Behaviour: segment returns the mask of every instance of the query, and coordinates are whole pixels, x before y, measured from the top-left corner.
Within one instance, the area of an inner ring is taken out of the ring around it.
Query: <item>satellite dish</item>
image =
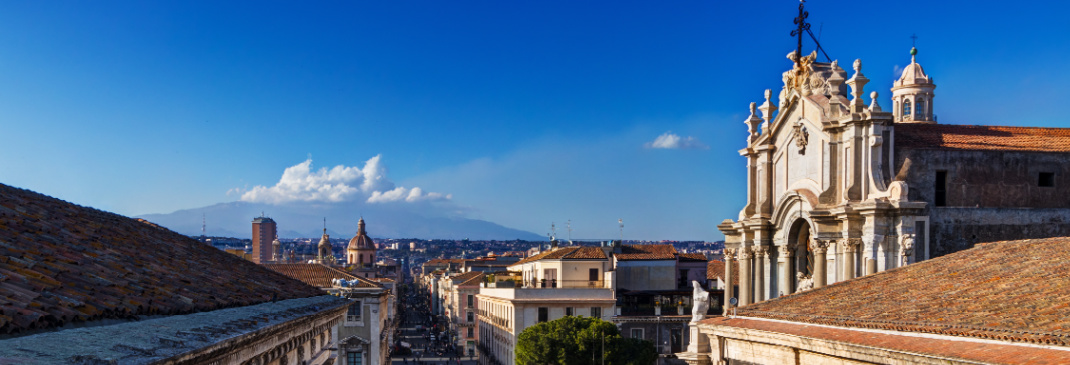
[[[729,299],[729,304],[733,306],[735,306],[739,303],[738,302],[737,298],[733,297]]]

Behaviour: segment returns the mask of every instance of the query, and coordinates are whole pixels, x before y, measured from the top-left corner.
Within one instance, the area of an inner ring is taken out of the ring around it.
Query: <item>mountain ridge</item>
[[[526,231],[505,227],[489,221],[459,217],[426,215],[414,212],[414,207],[395,204],[351,206],[346,203],[290,203],[276,205],[235,201],[159,214],[145,214],[136,216],[180,233],[195,236],[202,233],[202,222],[206,222],[206,233],[211,236],[226,236],[240,238],[251,238],[251,220],[256,217],[265,216],[276,220],[280,238],[296,238],[319,237],[323,233],[325,217],[328,233],[333,239],[355,236],[358,218],[366,219],[368,235],[379,238],[392,238],[502,240],[541,240],[542,236]]]

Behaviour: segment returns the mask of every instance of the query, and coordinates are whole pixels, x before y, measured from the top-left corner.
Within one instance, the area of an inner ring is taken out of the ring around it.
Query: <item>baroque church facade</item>
[[[917,49],[911,49],[911,62],[891,89],[892,99],[883,109],[874,90],[867,105],[864,99],[867,80],[858,59],[846,70],[836,62],[816,62],[816,52],[802,57],[795,51],[788,55],[795,66],[783,74],[783,86],[777,95],[766,89],[764,104],[751,103],[746,147],[738,152],[747,160],[747,201],[736,220],[726,220],[717,227],[726,235],[725,278],[739,274],[739,291],[725,298],[737,297],[740,306],[897,267],[968,248],[979,242],[1070,235],[1070,185],[1057,181],[1060,176],[1070,176],[1070,131],[1066,129],[958,125],[938,124],[934,107],[935,82],[916,61]]]

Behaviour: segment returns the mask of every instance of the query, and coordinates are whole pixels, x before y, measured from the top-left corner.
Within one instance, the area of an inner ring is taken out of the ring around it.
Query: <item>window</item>
[[[1041,172],[1039,174],[1038,187],[1054,187],[1054,173],[1050,172]]]
[[[363,258],[364,256],[363,254],[359,254],[359,260],[358,264],[363,264],[364,260]]]
[[[467,338],[473,338],[474,336],[474,327],[468,327],[467,330]]]
[[[539,307],[538,310],[538,322],[540,323],[549,321],[548,320],[548,308],[546,307]]]
[[[631,338],[639,339],[643,339],[643,334],[644,330],[641,328],[635,328],[631,329]]]
[[[472,323],[474,320],[474,313],[472,312],[467,312],[467,321],[468,323]]]
[[[591,312],[591,317],[596,318],[601,318],[601,308],[599,307],[592,307],[590,308]]]
[[[947,206],[947,201],[946,197],[947,193],[947,171],[937,171],[936,173],[934,185],[935,185],[934,204],[936,206]]]
[[[910,100],[905,100],[903,106],[903,115],[904,119],[908,119],[911,115],[912,109],[912,105]]]
[[[473,295],[469,294],[468,296],[467,294],[467,306],[468,308],[472,308],[473,306]]]
[[[566,307],[566,316],[573,316],[574,314],[574,308],[572,307]]]
[[[918,100],[915,106],[915,110],[914,114],[916,118],[914,119],[923,120],[925,119],[926,111],[926,107],[925,109],[926,104],[924,99],[920,99],[922,100]]]
[[[361,365],[362,363],[362,353],[356,352],[349,352],[348,351],[346,360],[347,358],[346,364],[349,365]]]
[[[361,320],[361,302],[352,302],[354,303],[349,305],[349,309],[346,314],[346,320],[352,321],[356,321]]]
[[[595,282],[594,281],[599,281],[599,269],[597,268],[590,268],[589,271],[589,281]]]

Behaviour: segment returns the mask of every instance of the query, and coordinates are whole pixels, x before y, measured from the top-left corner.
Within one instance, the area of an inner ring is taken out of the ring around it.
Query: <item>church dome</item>
[[[376,248],[374,243],[371,238],[367,236],[365,229],[365,223],[362,217],[358,223],[358,230],[357,235],[352,238],[349,243],[347,250],[361,250],[366,249],[375,250]]]
[[[916,63],[917,48],[912,48],[911,52],[912,58],[912,62],[904,68],[903,72],[899,79],[895,81],[894,86],[897,87],[921,84],[932,84],[932,80],[925,72],[920,64]]]

